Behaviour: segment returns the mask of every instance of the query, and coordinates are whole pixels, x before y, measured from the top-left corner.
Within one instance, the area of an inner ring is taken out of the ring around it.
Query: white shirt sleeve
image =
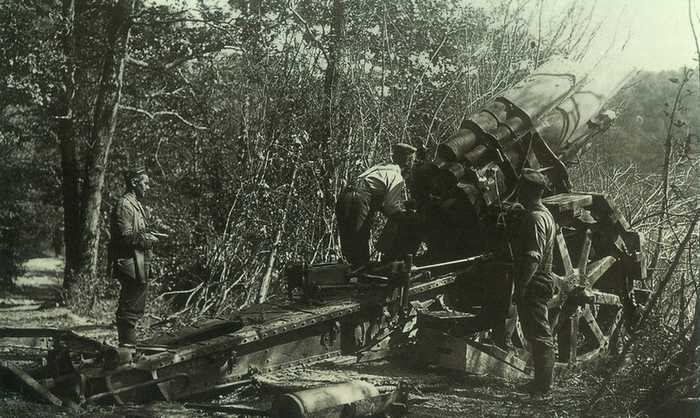
[[[401,211],[405,211],[405,203],[407,199],[406,187],[405,182],[400,172],[400,169],[388,171],[387,174],[386,183],[387,187],[382,209],[385,215],[389,216]]]

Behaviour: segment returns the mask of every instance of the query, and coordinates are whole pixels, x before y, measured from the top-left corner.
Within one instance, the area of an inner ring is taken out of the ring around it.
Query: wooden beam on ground
[[[0,338],[51,338],[60,340],[73,351],[100,352],[105,349],[105,345],[98,341],[91,338],[80,335],[69,329],[55,328],[51,327],[41,328],[2,327],[0,328]]]
[[[29,392],[33,398],[39,401],[60,407],[63,406],[63,401],[39,383],[31,376],[22,370],[10,364],[4,362],[0,364],[0,381],[5,388],[19,392]]]
[[[419,326],[417,350],[419,359],[431,364],[441,367],[477,375],[487,375],[499,377],[506,379],[516,379],[529,377],[529,372],[524,361],[514,353],[508,353],[494,346],[477,343],[466,337],[458,337],[450,335],[439,329]]]
[[[4,338],[11,337],[15,338],[36,337],[59,337],[66,331],[58,328],[28,328],[6,327],[0,327],[0,338]]]

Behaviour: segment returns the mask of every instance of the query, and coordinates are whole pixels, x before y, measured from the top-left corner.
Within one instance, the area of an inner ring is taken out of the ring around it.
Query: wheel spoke
[[[556,236],[556,241],[555,243],[563,264],[565,278],[569,278],[570,276],[574,274],[574,270],[567,245],[565,239],[560,229]]]
[[[626,289],[631,278],[628,269],[623,266],[612,267],[620,260],[618,254],[627,253],[622,237],[630,228],[622,216],[603,195],[585,194],[590,200],[590,204],[583,204],[577,198],[582,194],[563,194],[547,198],[546,203],[559,225],[554,241],[557,276],[552,280],[559,290],[548,303],[548,307],[559,314],[552,317],[552,332],[557,340],[560,361],[574,362],[589,359],[611,348],[625,324],[620,325],[624,300],[630,289]],[[593,219],[600,225],[612,221],[612,230],[605,234],[594,233],[595,227],[573,221],[579,208],[589,210]],[[578,202],[571,208],[567,202]],[[639,248],[641,244],[631,246]]]
[[[591,246],[591,234],[590,230],[586,230],[583,244],[579,256],[577,265],[579,273],[579,284],[585,284],[581,282],[584,281],[587,273],[587,269]]]
[[[591,288],[602,277],[604,273],[608,271],[617,260],[615,257],[610,256],[606,256],[602,258],[591,263],[588,268],[588,272],[585,277],[585,282],[583,282],[583,278],[581,284],[587,288]]]
[[[594,316],[590,309],[590,306],[586,306],[582,311],[582,318],[584,319],[585,323],[597,341],[597,345],[602,348],[606,346],[608,340],[599,326]]]
[[[527,349],[527,344],[528,344],[521,326],[520,321],[517,321],[515,329],[515,333],[523,349]]]
[[[622,313],[623,313],[622,309],[618,309],[615,317],[612,322],[610,329],[609,334],[612,337],[615,333],[622,319]]]
[[[570,315],[566,316],[564,311],[560,315],[560,321],[558,325],[559,352],[561,360],[565,362],[574,362],[577,358],[577,347],[579,324],[579,319],[582,311],[577,307],[575,311]]]

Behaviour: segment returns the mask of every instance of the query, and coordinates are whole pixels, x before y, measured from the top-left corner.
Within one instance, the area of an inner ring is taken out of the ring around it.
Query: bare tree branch
[[[240,50],[240,47],[233,45],[214,45],[214,46],[182,56],[164,64],[158,63],[149,63],[130,56],[126,58],[126,62],[132,65],[143,68],[162,70],[170,70],[192,60],[200,58],[208,54],[213,53],[220,52],[224,50]]]
[[[142,60],[137,59],[131,56],[127,56],[124,61],[129,64],[144,68],[149,68],[150,66],[148,63]]]
[[[329,60],[329,56],[322,43],[318,37],[311,28],[303,17],[295,10],[293,6],[290,6],[289,9],[295,18],[303,27],[307,35],[312,39],[314,44],[318,47],[321,52],[326,60],[327,61]]]
[[[695,24],[692,17],[692,1],[688,0],[688,16],[693,38],[694,43],[696,51],[696,57],[698,60],[698,80],[700,84],[700,44],[698,40]]]
[[[649,268],[650,271],[654,272],[659,259],[661,248],[661,238],[664,230],[663,223],[667,216],[669,200],[669,178],[671,170],[671,158],[673,150],[673,129],[677,120],[676,115],[682,105],[683,98],[681,95],[685,86],[689,80],[689,70],[685,67],[683,70],[682,80],[678,81],[678,88],[668,121],[668,126],[664,146],[664,159],[662,179],[663,184],[662,189],[663,191],[661,205],[661,224],[658,229],[657,234],[657,244],[653,253]]]
[[[150,112],[146,110],[125,105],[119,105],[120,109],[126,110],[142,114],[146,116],[152,120],[158,117],[166,116],[173,117],[179,120],[184,124],[194,129],[201,130],[208,130],[209,128],[202,126],[196,124],[187,120],[176,112],[170,111],[164,111]]]

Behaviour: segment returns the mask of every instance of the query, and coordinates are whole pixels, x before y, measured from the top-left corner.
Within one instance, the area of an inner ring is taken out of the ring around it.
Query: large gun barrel
[[[478,191],[481,196],[472,196],[469,200],[480,200],[487,205],[501,199],[494,193],[507,194],[516,183],[521,169],[526,166],[536,168],[549,167],[548,176],[555,192],[567,192],[570,188],[567,172],[562,162],[575,156],[588,142],[591,137],[607,128],[615,113],[602,111],[603,106],[629,78],[631,72],[608,73],[598,77],[582,69],[580,65],[564,59],[554,59],[543,65],[531,75],[493,100],[465,121],[454,135],[438,147],[436,159],[423,168],[423,173],[433,179],[423,181],[424,192],[439,195],[460,182],[470,186],[465,189],[472,194]]]
[[[602,106],[630,79],[631,71],[617,71],[609,64],[603,72],[558,57],[541,66],[529,76],[488,103],[480,110],[464,121],[456,133],[438,146],[435,159],[416,167],[413,178],[413,192],[418,208],[426,220],[422,239],[426,242],[436,261],[458,258],[493,250],[484,242],[495,241],[481,239],[486,235],[490,235],[497,220],[492,215],[503,217],[501,207],[514,190],[523,167],[548,168],[545,172],[550,184],[549,194],[567,193],[572,190],[565,162],[571,160],[588,145],[593,137],[608,128],[615,116],[613,112],[604,110]]]

